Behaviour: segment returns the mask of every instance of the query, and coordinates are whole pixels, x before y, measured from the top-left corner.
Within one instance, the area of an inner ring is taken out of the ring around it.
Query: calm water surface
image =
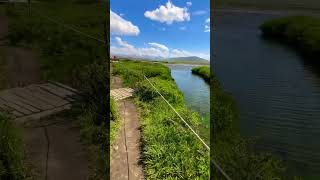
[[[215,44],[213,48],[216,56],[211,58],[214,62],[214,69],[225,89],[233,94],[238,104],[240,112],[240,125],[241,133],[246,137],[251,137],[258,138],[258,145],[257,150],[270,152],[279,156],[289,165],[289,175],[299,175],[307,179],[320,179],[320,70],[305,62],[294,50],[278,43],[265,40],[261,38],[259,30],[259,25],[266,20],[278,16],[265,14],[232,13],[228,13],[217,13],[215,16],[215,31],[213,35],[215,40]]]
[[[171,70],[171,74],[172,76],[175,80],[179,88],[184,94],[185,99],[187,106],[188,106],[193,110],[198,112],[201,116],[205,117],[209,117],[210,111],[210,87],[201,77],[192,74],[191,69],[196,66],[190,65],[184,65],[175,64],[171,65],[168,65]]]

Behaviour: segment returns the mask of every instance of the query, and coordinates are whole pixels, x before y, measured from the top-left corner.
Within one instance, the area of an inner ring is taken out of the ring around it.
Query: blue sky
[[[137,1],[129,0],[111,0],[110,20],[111,38],[111,55],[118,55],[134,57],[151,58],[183,57],[186,56],[198,56],[210,60],[210,21],[209,0],[141,0]]]

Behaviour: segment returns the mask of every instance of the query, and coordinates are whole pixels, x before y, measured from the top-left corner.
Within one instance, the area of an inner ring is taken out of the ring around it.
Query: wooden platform
[[[111,96],[117,101],[131,97],[133,94],[134,90],[130,88],[120,88],[118,89],[114,89],[110,91]]]
[[[6,90],[0,91],[0,111],[7,112],[11,115],[18,121],[24,121],[30,119],[39,119],[42,117],[50,115],[61,111],[67,109],[71,108],[71,103],[75,101],[77,96],[80,93],[77,90],[65,85],[55,82],[50,82],[43,84],[37,84],[19,88],[8,89]]]

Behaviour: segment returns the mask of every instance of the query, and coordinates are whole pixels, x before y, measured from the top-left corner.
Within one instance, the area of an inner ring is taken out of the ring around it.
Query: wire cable
[[[174,108],[164,97],[158,90],[150,81],[147,77],[143,74],[144,77],[155,90],[162,98],[171,108],[179,117],[184,123],[193,133],[203,144],[207,149],[208,150],[210,151],[210,148],[204,141],[192,128],[183,118]],[[232,180],[216,162],[215,162],[212,158],[211,161],[214,165],[224,176],[227,180]]]

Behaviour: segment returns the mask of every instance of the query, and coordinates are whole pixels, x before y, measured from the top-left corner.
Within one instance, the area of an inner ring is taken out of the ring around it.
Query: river
[[[257,138],[257,151],[266,152],[270,152],[283,159],[288,167],[288,171],[287,175],[292,175],[301,176],[305,179],[320,179],[320,70],[309,64],[293,49],[279,43],[261,38],[259,28],[260,24],[269,19],[281,15],[262,13],[226,12],[215,13],[215,31],[213,32],[214,44],[213,50],[215,55],[212,59],[214,63],[214,69],[222,84],[227,91],[233,94],[237,102],[240,112],[240,127],[241,133],[244,137],[253,138]]]
[[[171,75],[175,80],[180,90],[183,92],[187,106],[194,111],[198,112],[203,118],[204,116],[205,122],[209,124],[210,106],[210,91],[209,93],[210,87],[208,83],[207,83],[199,76],[192,74],[191,69],[196,66],[194,65],[174,64],[170,64],[168,65],[171,70]]]

